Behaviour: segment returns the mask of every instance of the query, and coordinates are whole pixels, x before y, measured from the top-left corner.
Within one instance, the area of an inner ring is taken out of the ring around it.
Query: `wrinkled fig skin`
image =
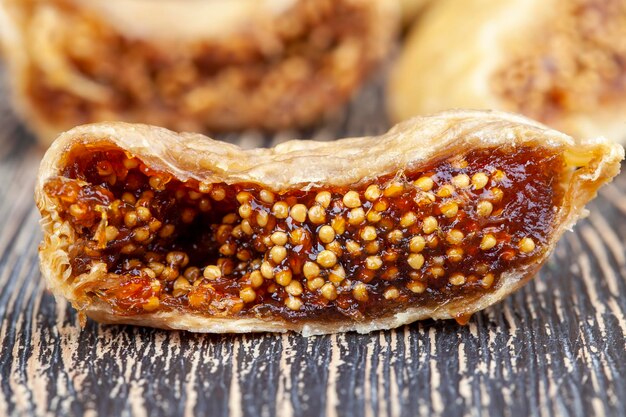
[[[599,187],[617,175],[624,149],[603,139],[579,141],[522,117],[498,112],[454,111],[410,120],[377,137],[343,139],[335,142],[291,141],[270,149],[245,150],[195,134],[179,134],[157,127],[119,123],[85,125],[64,133],[55,141],[42,161],[35,196],[43,219],[44,240],[40,248],[42,272],[53,292],[69,300],[82,313],[104,323],[125,323],[202,332],[296,331],[308,335],[347,331],[363,332],[391,328],[425,318],[466,320],[469,315],[496,302],[526,283],[550,254],[564,230],[571,228]],[[549,184],[535,210],[518,218],[529,198],[523,193],[535,184]],[[193,251],[184,237],[198,236]]]

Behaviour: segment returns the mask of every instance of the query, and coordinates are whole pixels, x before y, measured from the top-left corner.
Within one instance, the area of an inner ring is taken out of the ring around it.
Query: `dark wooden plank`
[[[626,415],[626,249],[626,174],[622,175],[590,205],[591,215],[572,232],[567,234],[536,280],[501,304],[475,315],[466,327],[453,322],[421,322],[392,331],[364,335],[348,334],[303,338],[297,335],[202,335],[123,326],[102,326],[90,321],[81,330],[75,312],[62,300],[56,300],[46,291],[37,266],[37,245],[41,237],[31,193],[41,151],[3,104],[0,113],[0,318],[0,415],[170,416],[174,415],[249,416],[374,416],[573,415]],[[268,146],[295,136],[330,140],[339,136],[379,133],[387,128],[380,99],[381,81],[376,81],[345,110],[329,119],[323,127],[306,132],[288,132],[269,138],[254,132],[222,137],[247,147]]]

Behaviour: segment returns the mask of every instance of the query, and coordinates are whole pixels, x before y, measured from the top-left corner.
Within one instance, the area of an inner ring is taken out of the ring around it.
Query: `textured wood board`
[[[37,266],[37,245],[41,238],[32,196],[36,168],[42,152],[9,112],[6,102],[0,107],[0,415],[172,416],[177,415],[244,416],[354,416],[571,415],[575,416],[626,415],[626,247],[626,175],[622,175],[590,205],[591,215],[563,239],[535,281],[499,305],[475,315],[466,327],[452,322],[422,322],[392,331],[304,338],[296,335],[204,335],[120,326],[102,326],[90,321],[82,330],[73,311],[62,301],[57,301],[46,291]],[[311,132],[286,132],[271,138],[252,132],[224,137],[248,147],[267,146],[296,136],[330,140],[337,136],[379,133],[388,127],[380,106],[381,82],[375,82],[356,98],[347,110]]]

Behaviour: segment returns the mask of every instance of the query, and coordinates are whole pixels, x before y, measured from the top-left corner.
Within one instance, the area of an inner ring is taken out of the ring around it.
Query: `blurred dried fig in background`
[[[582,137],[601,136],[626,141],[626,0],[469,0],[461,2],[454,0],[437,0],[432,3],[410,34],[390,79],[388,105],[392,120],[399,121],[417,114],[427,114],[450,108],[483,108],[500,109],[522,113],[575,136]]]
[[[160,125],[176,130],[208,132],[254,128],[272,130],[310,125],[345,103],[391,48],[399,19],[396,1],[376,0],[64,0],[4,0],[0,5],[0,23],[10,81],[19,112],[43,141],[48,142],[59,132],[79,124],[108,120],[122,120]]]

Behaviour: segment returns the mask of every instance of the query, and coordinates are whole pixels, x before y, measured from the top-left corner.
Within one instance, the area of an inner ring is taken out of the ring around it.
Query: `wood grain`
[[[41,238],[32,196],[36,168],[42,153],[3,103],[0,109],[0,367],[0,416],[52,415],[75,416],[323,416],[390,416],[567,415],[577,416],[626,415],[626,222],[626,174],[604,189],[590,207],[591,215],[565,236],[535,281],[502,303],[474,316],[466,327],[452,322],[422,322],[395,330],[364,335],[350,334],[305,338],[295,335],[202,335],[124,326],[102,326],[90,321],[81,330],[75,312],[62,300],[54,300],[42,283],[37,263],[37,245]],[[343,113],[332,116],[322,127],[306,132],[287,132],[269,138],[255,132],[223,137],[248,147],[267,146],[297,136],[329,140],[339,136],[381,133],[388,127],[380,104],[381,83],[379,79],[361,93]]]

